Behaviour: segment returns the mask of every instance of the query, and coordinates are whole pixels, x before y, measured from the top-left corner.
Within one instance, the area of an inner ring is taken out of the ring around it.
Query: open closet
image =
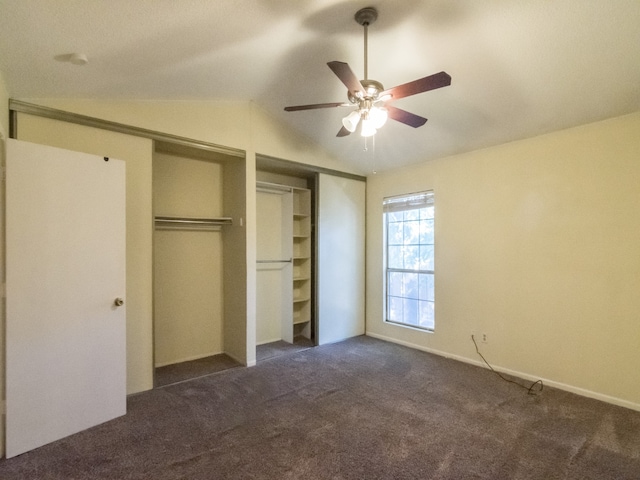
[[[314,219],[313,204],[313,177],[279,174],[258,170],[256,189],[257,247],[256,278],[256,356],[258,362],[274,356],[311,347],[315,344],[313,272]]]
[[[223,285],[233,283],[233,279],[242,269],[225,268],[225,257],[233,254],[233,229],[242,223],[242,218],[232,213],[237,210],[238,200],[244,202],[244,176],[234,174],[242,160],[222,154],[156,142],[153,157],[153,170],[154,254],[153,258],[154,316],[154,351],[155,385],[162,386],[240,365],[238,358],[230,355],[225,342],[225,329],[229,329],[225,300],[230,294]]]

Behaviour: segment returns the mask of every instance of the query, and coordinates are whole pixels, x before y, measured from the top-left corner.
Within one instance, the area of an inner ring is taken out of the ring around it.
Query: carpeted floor
[[[256,359],[258,363],[278,356],[299,352],[305,350],[314,346],[313,341],[301,336],[295,338],[293,343],[291,344],[281,340],[276,342],[256,346]]]
[[[225,354],[220,354],[211,356],[156,368],[155,371],[155,386],[160,387],[198,378],[225,370],[242,366],[241,364]]]
[[[224,353],[203,358],[155,368],[155,387],[162,387],[198,378],[216,373],[232,368],[240,367],[242,365]],[[314,346],[312,341],[303,337],[296,337],[293,344],[282,341],[273,342],[257,346],[256,351],[257,363],[274,357],[298,352]]]
[[[363,336],[340,343],[318,347],[260,362],[255,368],[237,368],[130,397],[126,416],[9,460],[0,461],[0,479],[190,479],[494,479],[640,479],[640,413],[550,388],[535,396],[499,378],[487,370]]]

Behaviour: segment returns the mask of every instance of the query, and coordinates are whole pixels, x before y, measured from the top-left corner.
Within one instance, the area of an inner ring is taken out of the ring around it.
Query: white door
[[[317,273],[318,345],[327,344],[365,333],[365,299],[365,182],[324,174],[318,174]]]
[[[126,413],[126,357],[125,306],[117,306],[116,298],[125,298],[125,165],[122,161],[9,139],[7,143],[6,196],[6,456],[11,457],[96,425]]]
[[[256,341],[258,345],[280,340],[293,343],[293,314],[292,305],[293,293],[292,270],[292,191],[270,190],[262,186],[256,193],[257,205],[256,211],[257,221],[257,243],[256,314]]]

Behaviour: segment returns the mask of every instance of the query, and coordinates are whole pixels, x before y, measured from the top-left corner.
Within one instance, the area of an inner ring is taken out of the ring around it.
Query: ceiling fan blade
[[[427,119],[404,110],[391,106],[387,105],[385,108],[387,109],[389,117],[397,121],[405,124],[415,128],[419,127],[423,125],[427,122]]]
[[[379,98],[385,95],[391,95],[393,100],[409,96],[428,91],[447,86],[451,84],[451,77],[444,71],[414,81],[391,88],[380,93]]]
[[[315,109],[326,108],[330,108],[342,106],[352,106],[343,102],[335,102],[333,103],[311,104],[307,105],[291,106],[283,108],[286,111],[295,111]]]
[[[360,81],[346,62],[332,61],[327,63],[329,67],[348,89],[350,93],[361,92],[364,96],[366,93]]]
[[[336,136],[339,137],[341,137],[348,136],[351,132],[343,126]]]

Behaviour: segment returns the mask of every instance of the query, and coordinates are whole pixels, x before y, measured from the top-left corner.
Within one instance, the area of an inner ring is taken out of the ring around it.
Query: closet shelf
[[[183,217],[163,216],[154,216],[154,222],[156,229],[164,229],[195,230],[216,231],[225,225],[232,225],[232,217],[200,218]]]

